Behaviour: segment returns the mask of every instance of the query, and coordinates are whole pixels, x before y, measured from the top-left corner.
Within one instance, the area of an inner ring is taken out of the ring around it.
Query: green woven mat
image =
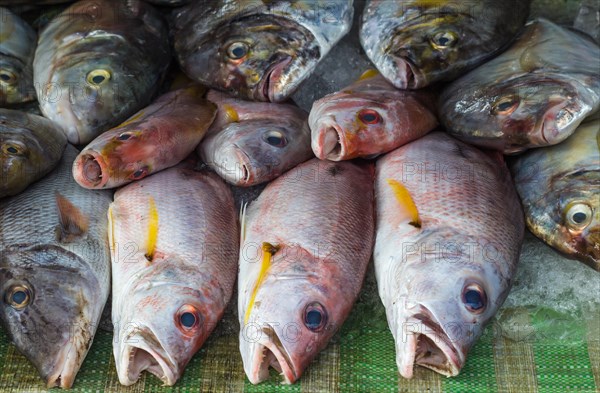
[[[600,391],[600,314],[584,320],[571,319],[546,311],[509,310],[502,314],[511,321],[509,331],[496,322],[491,324],[469,355],[467,363],[458,377],[448,378],[418,367],[412,380],[405,380],[397,374],[393,339],[388,329],[383,308],[374,297],[367,300],[363,295],[339,334],[311,365],[302,378],[294,385],[281,385],[279,376],[273,371],[271,381],[254,386],[245,378],[238,350],[237,335],[217,335],[209,340],[199,353],[193,358],[181,380],[173,388],[163,387],[160,380],[145,373],[138,383],[130,388],[119,385],[112,356],[110,333],[99,331],[88,356],[76,379],[72,392],[345,392],[566,392],[583,393]],[[4,331],[0,330],[0,392],[41,392],[46,391],[34,368],[9,343]]]

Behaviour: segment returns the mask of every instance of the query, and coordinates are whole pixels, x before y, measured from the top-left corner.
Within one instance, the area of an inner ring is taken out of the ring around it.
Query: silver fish
[[[42,113],[61,126],[72,144],[87,144],[99,134],[119,124],[148,104],[157,90],[170,61],[170,52],[167,25],[155,9],[139,0],[123,2],[107,0],[83,0],[72,5],[52,20],[41,33],[34,61],[34,78]]]
[[[449,133],[470,143],[483,147],[496,149],[508,154],[517,153],[530,148],[557,144],[571,135],[584,118],[598,110],[600,106],[600,75],[598,68],[600,49],[592,40],[580,33],[561,27],[542,18],[529,23],[521,36],[507,51],[454,82],[444,90],[440,98],[440,119]]]
[[[379,294],[386,309],[388,323],[396,344],[396,362],[401,375],[406,378],[412,378],[414,364],[426,367],[447,376],[456,376],[465,363],[467,354],[482,332],[485,325],[495,314],[507,296],[515,273],[524,232],[523,213],[508,171],[499,152],[492,157],[441,132],[435,132],[395,150],[378,160],[375,185],[377,212],[374,262]]]
[[[35,91],[33,87],[33,60],[36,46],[37,36],[35,32],[26,22],[6,8],[0,7],[0,105],[15,104],[30,101],[35,99]]]
[[[112,199],[112,193],[105,191],[91,191],[81,188],[72,178],[71,167],[78,152],[73,146],[68,145],[61,162],[55,170],[21,194],[0,201],[0,296],[4,301],[0,303],[0,319],[18,350],[32,362],[49,388],[55,387],[70,388],[90,347],[109,293],[110,283],[110,262],[106,212]]]
[[[175,11],[173,19],[174,45],[181,68],[190,78],[212,88],[222,90],[239,97],[261,101],[281,102],[291,95],[312,72],[318,63],[341,38],[350,30],[353,13],[352,0],[306,0],[292,1],[276,0],[272,1],[256,0],[216,0],[207,2],[198,1]]]

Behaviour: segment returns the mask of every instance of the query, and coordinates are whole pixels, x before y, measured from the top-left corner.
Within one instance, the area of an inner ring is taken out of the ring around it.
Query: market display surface
[[[62,388],[85,392],[600,392],[600,6],[595,0],[458,1],[325,0],[122,0],[0,0],[0,392],[45,392]]]

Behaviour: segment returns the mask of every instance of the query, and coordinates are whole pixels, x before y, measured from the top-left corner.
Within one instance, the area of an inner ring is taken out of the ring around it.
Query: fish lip
[[[46,379],[46,384],[48,389],[56,387],[67,389],[72,387],[75,377],[81,365],[76,364],[79,358],[76,353],[75,356],[70,356],[74,349],[76,352],[75,343],[69,343],[68,345],[63,347],[59,353],[57,365],[52,372]]]
[[[285,383],[289,384],[293,383],[299,378],[294,365],[289,355],[272,327],[263,327],[260,341],[250,344],[251,358],[251,362],[249,368],[245,365],[247,377],[253,385],[263,382],[269,378],[269,366],[279,367]]]
[[[130,386],[138,381],[143,371],[147,371],[155,375],[168,386],[174,385],[177,381],[179,374],[179,369],[176,363],[171,360],[169,355],[162,348],[158,339],[150,329],[144,329],[133,334],[126,336],[125,342],[131,342],[135,340],[135,344],[125,344],[120,351],[114,353],[120,357],[115,360],[117,364],[117,371],[120,383],[126,386]],[[145,354],[151,357],[154,364],[147,365],[144,367],[135,367],[135,361],[138,354]],[[147,342],[148,339],[159,344],[159,348],[154,348],[152,344]],[[152,368],[156,366],[160,367],[160,372],[155,368]]]
[[[292,57],[287,56],[281,60],[277,62],[268,68],[258,85],[258,95],[263,99],[272,102],[277,102],[286,98],[282,91],[276,91],[276,86],[283,73],[285,68],[288,67],[292,60]]]
[[[395,81],[394,79],[394,84],[397,88],[404,89],[415,89],[423,87],[424,79],[418,71],[417,67],[410,61],[405,58],[401,57],[394,58],[397,71]]]
[[[397,347],[397,363],[400,373],[403,377],[409,379],[413,377],[414,364],[431,369],[445,376],[454,376],[458,375],[465,360],[463,355],[456,347],[440,325],[426,307],[421,306],[419,311],[414,314],[399,325],[402,331],[400,331],[398,337],[403,340],[405,332],[403,330],[405,324],[411,323],[426,327],[426,331],[417,333],[410,333],[407,337],[407,341],[401,341],[403,345]],[[444,367],[437,367],[434,365],[421,361],[427,358],[418,352],[424,348],[419,344],[431,345],[435,346],[445,358]],[[429,341],[421,339],[424,338]]]
[[[313,147],[316,156],[322,160],[339,161],[343,160],[347,153],[347,147],[345,143],[347,141],[343,137],[344,134],[339,125],[334,122],[328,122],[320,127],[318,134],[317,142]]]
[[[73,175],[76,182],[84,188],[93,189],[97,189],[105,187],[109,179],[107,172],[108,172],[108,166],[101,154],[93,150],[85,150],[79,154],[73,164]],[[98,175],[93,179],[93,171],[97,171]]]
[[[241,173],[242,174],[241,178],[237,177],[238,172],[236,169],[236,176],[235,183],[241,185],[247,185],[252,184],[254,178],[252,170],[251,172],[250,158],[244,150],[240,148],[237,144],[233,144],[234,152],[238,160],[238,164],[240,165]]]

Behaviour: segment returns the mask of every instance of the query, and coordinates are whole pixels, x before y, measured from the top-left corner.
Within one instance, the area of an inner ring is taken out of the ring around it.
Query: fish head
[[[220,175],[224,177],[228,182],[241,186],[248,186],[258,184],[273,179],[294,165],[309,158],[311,154],[309,139],[310,132],[306,121],[301,121],[291,118],[282,118],[275,121],[268,119],[260,119],[228,124],[216,137],[219,141],[211,155]]]
[[[245,371],[251,383],[256,384],[269,378],[269,368],[272,367],[282,374],[285,383],[293,383],[298,379],[309,364],[325,346],[339,327],[349,311],[348,307],[343,300],[345,296],[354,296],[344,290],[344,284],[339,278],[339,266],[336,262],[325,259],[319,260],[300,247],[290,246],[281,248],[273,257],[272,267],[258,287],[254,287],[248,297],[239,303],[239,312],[243,323],[240,333],[240,349]],[[323,268],[314,269],[317,263]]]
[[[388,322],[395,338],[396,346],[396,361],[401,375],[406,378],[412,378],[414,365],[420,365],[447,376],[454,376],[459,373],[465,362],[467,353],[482,332],[486,324],[493,316],[508,294],[506,279],[499,276],[492,263],[473,262],[477,259],[490,259],[502,257],[492,243],[482,244],[458,234],[435,231],[430,234],[430,241],[425,236],[423,243],[405,245],[404,258],[419,260],[403,264],[407,267],[399,270],[393,280],[401,279],[406,284],[391,306],[392,312],[388,312]],[[444,241],[439,242],[441,234]]]
[[[34,100],[35,98],[35,91],[33,87],[33,73],[31,64],[26,64],[16,58],[8,56],[2,56],[0,59],[0,105],[10,104],[14,104]]]
[[[160,132],[156,126],[144,125],[143,130],[135,124],[128,124],[127,126],[118,128],[101,134],[80,153],[73,163],[73,174],[76,181],[85,188],[95,189],[113,187],[125,180],[133,181],[142,179],[152,173],[156,160],[162,159],[164,154],[160,148],[161,144],[167,136]]]
[[[17,349],[33,363],[49,388],[54,387],[70,388],[91,344],[99,320],[95,320],[100,314],[104,304],[97,300],[103,298],[100,283],[88,265],[80,258],[70,251],[57,246],[45,245],[38,245],[25,249],[8,249],[0,258],[0,281],[1,299],[0,316]]]
[[[54,66],[49,83],[43,90],[40,100],[47,101],[41,106],[52,107],[50,117],[62,126],[71,144],[87,144],[102,132],[122,122],[137,109],[145,105],[152,97],[160,77],[157,73],[149,72],[145,63],[140,61],[130,61],[131,53],[134,49],[125,44],[114,48],[114,37],[108,36],[95,37],[92,35],[80,41],[77,51],[65,55],[59,64]]]
[[[378,68],[396,87],[404,89],[418,89],[440,80],[451,80],[458,76],[473,64],[480,62],[482,58],[497,49],[495,45],[490,49],[490,45],[496,32],[492,30],[485,29],[483,23],[474,23],[474,17],[454,8],[453,2],[438,2],[438,4],[425,7],[408,8],[404,17],[406,22],[400,25],[391,33],[391,37],[383,47],[383,65]]]
[[[314,105],[309,117],[312,133],[312,148],[317,158],[335,161],[345,160],[366,155],[364,149],[374,148],[381,153],[380,145],[390,139],[389,135],[394,135],[398,130],[398,126],[405,116],[404,111],[400,110],[404,105],[398,101],[397,96],[389,97],[384,93],[376,94],[373,98],[366,95],[356,95],[351,91],[343,91],[336,94],[335,98],[323,101]]]
[[[541,196],[540,200],[534,203],[530,203],[527,216],[528,226],[532,232],[569,257],[578,259],[600,272],[600,199],[597,192],[600,187],[600,172],[596,170],[580,170],[554,179],[550,191]]]
[[[190,265],[174,257],[157,257],[152,262],[155,266],[151,269],[147,269],[134,279],[126,296],[113,306],[113,321],[117,339],[113,346],[118,375],[121,383],[128,386],[134,384],[145,370],[155,375],[167,385],[171,386],[178,380],[191,358],[200,348],[220,318],[222,312],[214,310],[224,310],[227,297],[222,288],[213,280],[208,280],[199,270],[197,265]],[[199,283],[194,288],[188,283]]]
[[[453,96],[443,94],[441,100],[441,114],[447,126],[455,136],[480,146],[500,150],[508,154],[517,153],[528,148],[558,144],[570,136],[587,115],[594,110],[592,100],[575,84],[547,75],[538,75],[534,74],[492,85],[468,88]],[[461,89],[459,81],[456,89]]]
[[[296,90],[302,80],[306,78],[320,57],[320,51],[313,35],[309,30],[285,18],[269,15],[256,15],[235,20],[224,24],[195,44],[193,51],[183,63],[183,69],[189,75],[193,75],[201,82],[220,90],[226,91],[235,96],[261,101],[279,102],[284,100]]]

